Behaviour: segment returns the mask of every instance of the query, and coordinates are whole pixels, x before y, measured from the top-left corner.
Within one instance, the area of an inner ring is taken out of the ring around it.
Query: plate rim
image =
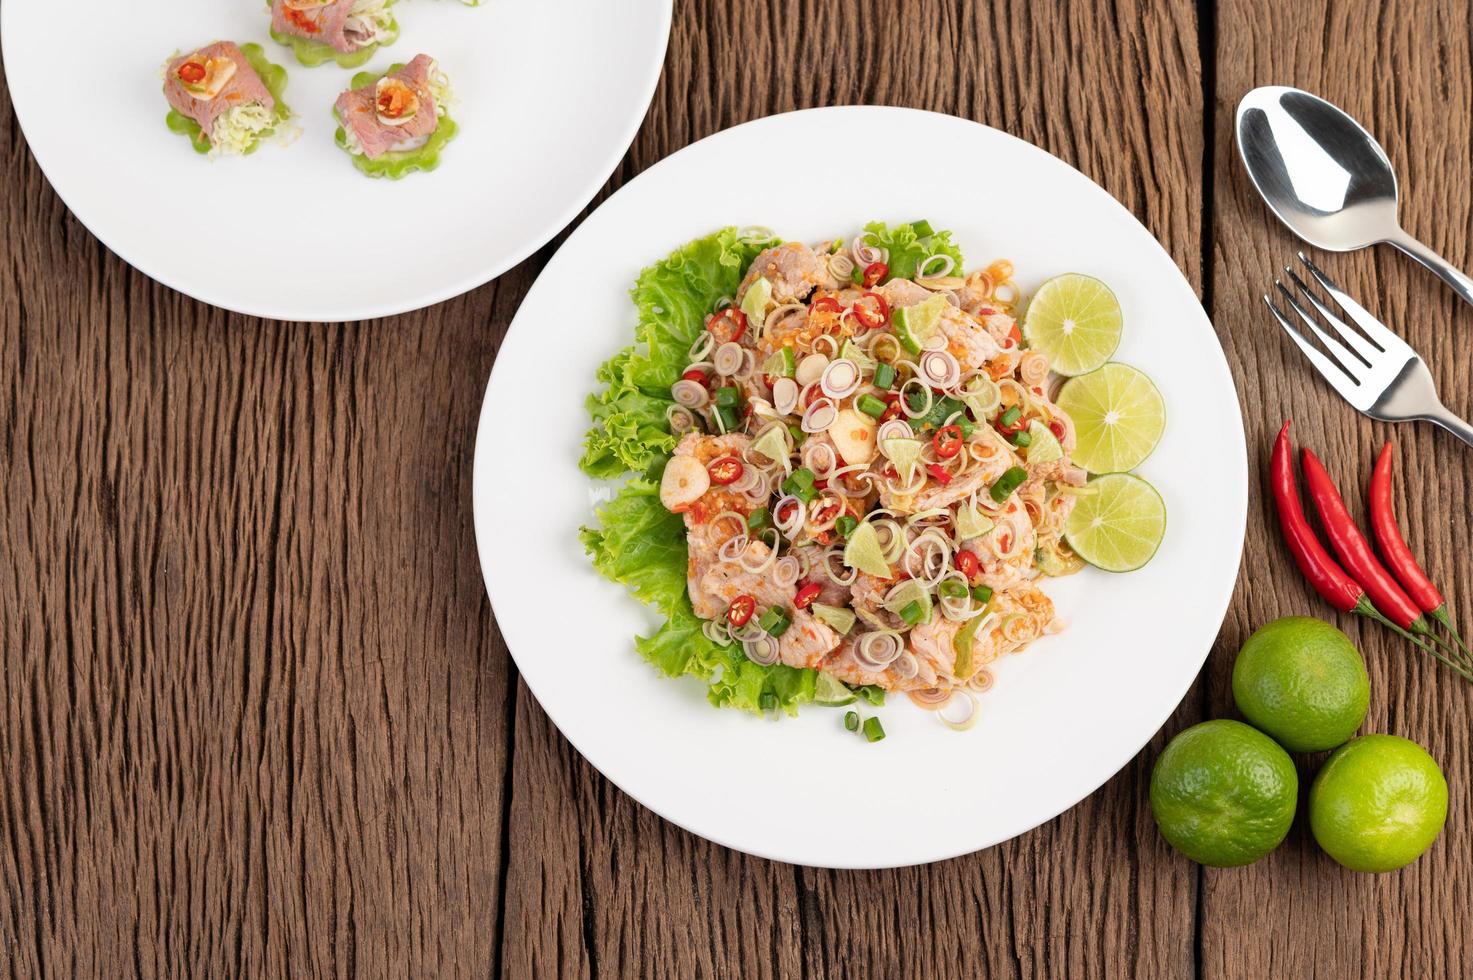
[[[674,0],[659,0],[660,39],[643,83],[644,95],[630,115],[612,159],[595,170],[587,186],[569,196],[564,207],[521,246],[510,251],[505,258],[486,267],[490,271],[474,273],[465,281],[422,294],[420,299],[377,306],[347,308],[343,313],[326,318],[303,319],[287,309],[271,307],[269,300],[253,308],[221,303],[181,286],[171,278],[142,268],[113,242],[96,231],[73,207],[67,195],[52,179],[46,163],[29,138],[27,122],[29,110],[15,99],[15,86],[10,80],[11,10],[24,0],[8,0],[0,6],[0,61],[5,68],[9,98],[24,144],[53,193],[59,198],[69,213],[96,240],[130,267],[146,277],[198,303],[244,316],[290,323],[344,323],[387,318],[422,310],[462,296],[500,277],[535,253],[568,227],[604,187],[630,149],[643,126],[663,74],[672,29]]]
[[[476,506],[490,481],[488,454],[482,452],[491,404],[504,352],[524,311],[548,281],[540,272],[509,325],[488,379],[477,424],[472,473],[472,512],[477,550],[487,595],[509,656],[518,664],[518,674],[543,712],[584,761],[631,799],[661,818],[698,837],[740,853],[794,866],[846,870],[878,870],[923,866],[987,850],[1014,839],[1064,815],[1097,792],[1133,762],[1168,723],[1202,673],[1224,624],[1240,579],[1246,536],[1250,487],[1246,432],[1240,396],[1232,399],[1234,446],[1228,447],[1237,465],[1230,467],[1241,504],[1225,523],[1232,529],[1234,544],[1233,576],[1216,602],[1215,631],[1159,721],[1121,761],[1112,761],[1100,780],[1052,814],[1010,829],[1005,835],[976,847],[941,847],[916,860],[883,861],[868,860],[807,862],[777,849],[734,843],[669,814],[596,764],[579,741],[568,733],[519,662],[495,612],[497,605],[491,566],[500,560],[490,553],[486,508]],[[710,141],[786,117],[818,114],[875,113],[936,117],[947,123],[975,126],[1055,162],[1094,188],[1120,215],[1140,229],[1170,263],[1198,307],[1214,347],[1212,365],[1236,397],[1238,390],[1223,344],[1198,293],[1169,251],[1135,214],[1099,183],[1054,153],[1002,130],[961,116],[910,107],[850,104],[799,109],[755,118],[709,134],[678,149],[637,174],[604,201],[570,233],[558,248],[559,253],[580,235],[593,215],[664,165]]]

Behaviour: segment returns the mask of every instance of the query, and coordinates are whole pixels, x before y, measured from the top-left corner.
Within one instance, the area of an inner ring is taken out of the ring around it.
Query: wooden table
[[[1317,850],[1301,817],[1285,847],[1245,870],[1204,870],[1175,855],[1157,834],[1145,799],[1150,764],[1168,736],[1200,718],[1232,714],[1228,677],[1235,649],[1255,626],[1284,613],[1329,614],[1294,574],[1259,490],[1270,436],[1288,414],[1345,486],[1361,483],[1388,427],[1363,420],[1327,393],[1262,313],[1257,298],[1296,246],[1250,192],[1230,139],[1235,101],[1253,84],[1299,84],[1345,105],[1383,139],[1408,191],[1404,224],[1467,269],[1473,213],[1473,71],[1468,0],[1411,5],[1120,0],[1109,4],[690,0],[678,4],[664,76],[642,131],[603,194],[692,140],[750,118],[806,106],[860,102],[919,106],[987,122],[1052,151],[1104,185],[1156,234],[1203,296],[1234,371],[1246,419],[1253,485],[1243,576],[1207,669],[1165,729],[1131,765],[1074,810],[1003,846],[935,866],[878,873],[833,873],[749,859],[680,831],[629,800],[572,752],[519,681],[485,597],[473,539],[469,494],[473,437],[483,388],[508,321],[557,243],[470,295],[390,322],[311,327],[224,315],[155,284],[109,253],[65,210],[28,154],[7,100],[0,99],[0,153],[6,163],[0,329],[0,966],[8,976],[372,976],[1299,977],[1468,976],[1473,872],[1467,688],[1377,631],[1342,621],[1367,654],[1374,689],[1367,729],[1411,736],[1440,758],[1453,784],[1448,830],[1428,855],[1403,872],[1373,878],[1344,871]],[[1473,313],[1409,261],[1383,253],[1327,257],[1324,263],[1429,358],[1451,406],[1473,411],[1466,347]],[[1400,487],[1409,535],[1473,624],[1467,453],[1429,428],[1400,427]]]

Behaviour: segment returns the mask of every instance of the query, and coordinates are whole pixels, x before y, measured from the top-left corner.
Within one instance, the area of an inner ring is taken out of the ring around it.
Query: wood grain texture
[[[1083,804],[994,850],[927,867],[865,874],[802,869],[738,855],[672,827],[617,791],[563,741],[516,675],[484,596],[471,530],[469,469],[481,393],[504,328],[556,242],[494,283],[430,310],[381,322],[323,327],[262,322],[216,312],[152,283],[103,249],[57,200],[25,148],[7,100],[0,99],[0,156],[6,167],[0,333],[0,974],[16,977],[222,976],[1451,977],[1466,972],[1471,869],[1467,692],[1378,633],[1345,623],[1367,652],[1374,690],[1369,727],[1418,738],[1443,762],[1455,786],[1448,830],[1427,858],[1402,873],[1372,878],[1340,871],[1297,826],[1287,846],[1248,870],[1202,872],[1172,853],[1155,831],[1145,799],[1150,765],[1165,738],[1203,716],[1229,714],[1231,654],[1254,626],[1283,613],[1326,614],[1292,570],[1262,505],[1252,508],[1243,579],[1202,681],[1144,753]],[[1243,90],[1268,81],[1309,86],[1354,110],[1386,141],[1409,194],[1404,223],[1465,268],[1471,264],[1469,12],[1464,3],[1294,5],[1228,0],[1218,9],[1181,0],[1064,4],[951,0],[678,0],[665,74],[638,139],[599,198],[688,142],[747,119],[817,104],[911,104],[987,122],[1059,154],[1120,198],[1162,242],[1208,302],[1241,391],[1255,465],[1285,413],[1346,486],[1364,481],[1372,452],[1389,433],[1328,397],[1256,309],[1257,296],[1294,247],[1248,189],[1231,146],[1231,111]],[[1402,427],[1399,483],[1409,535],[1473,621],[1467,458],[1443,435]],[[1450,405],[1473,413],[1473,384],[1455,334],[1473,323],[1449,292],[1393,255],[1358,255],[1325,263],[1432,360]]]
[[[1473,265],[1469,232],[1473,216],[1473,127],[1469,5],[1461,2],[1374,5],[1310,3],[1286,5],[1229,0],[1218,11],[1212,314],[1238,383],[1254,466],[1244,575],[1219,645],[1233,650],[1255,626],[1282,614],[1333,615],[1300,581],[1278,540],[1276,521],[1260,488],[1269,445],[1283,419],[1293,417],[1296,440],[1322,456],[1358,518],[1374,455],[1388,438],[1399,448],[1396,496],[1409,541],[1452,598],[1455,619],[1473,623],[1473,560],[1468,556],[1471,458],[1459,442],[1426,426],[1393,426],[1364,419],[1331,394],[1291,344],[1262,313],[1259,297],[1303,245],[1273,220],[1247,180],[1232,140],[1233,113],[1242,94],[1258,84],[1304,87],[1346,108],[1381,140],[1402,181],[1402,224],[1465,269]],[[1370,877],[1343,870],[1317,850],[1302,811],[1287,845],[1250,869],[1206,872],[1201,925],[1203,977],[1467,977],[1471,933],[1461,912],[1473,902],[1473,815],[1469,799],[1469,691],[1454,676],[1378,628],[1343,615],[1338,622],[1362,646],[1371,676],[1371,709],[1364,730],[1399,734],[1424,744],[1445,769],[1452,789],[1447,829],[1425,858],[1397,873]],[[1473,328],[1473,313],[1431,275],[1388,249],[1345,256],[1305,251],[1429,361],[1447,404],[1465,416],[1473,412],[1473,379],[1460,335]],[[1214,657],[1210,673],[1211,709],[1219,715],[1231,712],[1230,657]],[[1301,780],[1306,790],[1318,757],[1302,761]]]

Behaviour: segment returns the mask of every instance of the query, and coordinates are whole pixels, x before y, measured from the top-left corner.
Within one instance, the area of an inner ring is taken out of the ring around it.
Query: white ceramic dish
[[[66,16],[50,0],[6,0],[0,8],[0,33],[10,94],[28,144],[52,185],[82,223],[113,251],[151,277],[197,299],[243,313],[292,320],[349,320],[391,315],[439,302],[481,285],[525,258],[561,230],[595,194],[629,146],[653,95],[669,37],[671,1],[488,0],[475,9],[451,0],[404,0],[395,8],[402,35],[361,68],[305,67],[268,36],[269,15],[262,0],[100,3]],[[219,38],[256,43],[290,74],[285,96],[301,134],[289,147],[268,143],[248,158],[208,160],[165,127],[160,67],[175,49],[189,50]],[[394,181],[367,179],[334,144],[333,102],[357,71],[385,69],[422,51],[436,57],[454,84],[459,135],[445,150],[439,170]],[[209,247],[215,222],[228,251]],[[58,51],[72,70],[58,70]]]
[[[1200,669],[1224,615],[1237,576],[1246,515],[1246,453],[1237,396],[1218,341],[1192,289],[1153,237],[1107,193],[1061,161],[1004,133],[952,117],[894,108],[855,107],[811,110],[763,119],[704,139],[649,169],[604,203],[566,242],[527,297],[496,360],[483,411],[475,465],[474,508],[482,564],[497,620],[524,678],[552,720],[593,765],[643,804],[698,835],[753,854],[796,863],[837,867],[885,867],[939,860],[998,843],[1050,819],[1092,792],[1132,758],[1168,718]],[[576,466],[588,421],[582,405],[600,361],[631,341],[635,316],[626,291],[640,268],[684,242],[726,225],[767,225],[784,237],[810,241],[853,233],[874,218],[897,222],[923,218],[954,232],[971,266],[1011,257],[1025,292],[1064,270],[1089,273],[1108,281],[1120,298],[1128,326],[1117,357],[1147,371],[1161,387],[1170,414],[1166,435],[1140,471],[1160,489],[1170,510],[1167,538],[1144,570],[1119,576],[1093,570],[1046,584],[1069,628],[996,665],[997,685],[981,699],[981,722],[967,733],[952,732],[899,696],[882,711],[888,738],[874,745],[844,731],[834,709],[809,708],[798,718],[772,721],[707,706],[702,684],[661,678],[634,653],[631,639],[654,624],[644,607],[587,565],[576,532],[611,490],[584,477]],[[752,178],[752,152],[760,147],[841,145],[856,132],[883,133],[888,145],[933,148],[923,167],[812,166],[787,168],[784,180]]]

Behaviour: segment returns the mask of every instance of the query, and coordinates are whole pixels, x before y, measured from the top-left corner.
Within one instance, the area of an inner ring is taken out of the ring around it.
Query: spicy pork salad
[[[1084,564],[1065,538],[1065,526],[1078,501],[1091,493],[1086,471],[1070,460],[1077,441],[1074,421],[1050,396],[1051,357],[1026,344],[1013,310],[1021,301],[1008,260],[969,270],[951,236],[920,221],[898,226],[872,222],[859,236],[812,244],[779,240],[764,230],[727,230],[691,243],[640,274],[632,295],[640,314],[636,342],[601,367],[582,467],[596,478],[635,473],[582,536],[596,566],[668,617],[660,631],[635,641],[639,652],[667,675],[693,674],[708,683],[711,703],[759,711],[864,700],[880,704],[885,692],[902,692],[926,708],[964,703],[949,721],[962,727],[975,717],[975,697],[994,683],[988,665],[1061,627],[1041,581],[1078,571]]]

